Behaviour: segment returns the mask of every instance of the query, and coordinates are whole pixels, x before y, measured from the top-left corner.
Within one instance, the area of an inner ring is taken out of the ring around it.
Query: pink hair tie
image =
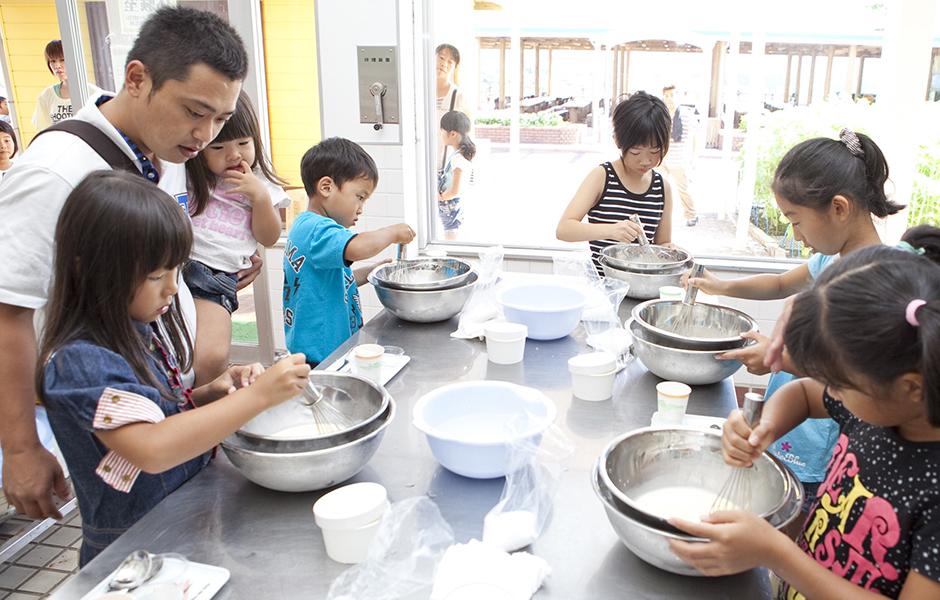
[[[905,316],[907,321],[911,326],[918,327],[920,324],[916,316],[916,311],[921,307],[927,304],[926,300],[919,299],[915,299],[910,301],[906,308]]]

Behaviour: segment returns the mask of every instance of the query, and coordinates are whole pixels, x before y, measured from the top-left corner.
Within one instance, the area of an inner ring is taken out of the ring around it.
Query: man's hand
[[[50,517],[56,519],[62,518],[52,499],[53,493],[61,499],[66,501],[70,496],[69,487],[57,459],[40,444],[28,450],[16,450],[4,449],[3,462],[3,474],[4,492],[10,504],[14,506],[18,512],[35,519]]]
[[[240,290],[251,284],[258,276],[262,267],[263,262],[261,257],[257,251],[250,257],[251,262],[250,266],[242,270],[237,273],[237,278],[236,291]]]

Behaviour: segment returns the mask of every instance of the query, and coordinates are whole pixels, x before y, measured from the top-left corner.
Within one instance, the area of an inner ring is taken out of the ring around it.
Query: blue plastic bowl
[[[578,326],[586,300],[584,295],[577,290],[563,285],[551,284],[529,284],[508,288],[500,294],[498,299],[507,321],[524,324],[528,327],[528,338],[536,340],[552,340],[567,336]]]
[[[505,476],[510,470],[514,460],[521,458],[519,452],[531,451],[539,445],[543,433],[555,419],[556,408],[549,398],[536,389],[500,381],[476,381],[446,385],[424,395],[416,403],[413,410],[413,425],[425,434],[433,455],[444,468],[466,477],[484,479]]]

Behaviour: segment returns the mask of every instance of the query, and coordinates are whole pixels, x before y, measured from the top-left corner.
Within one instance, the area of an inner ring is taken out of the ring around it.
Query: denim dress
[[[163,499],[205,467],[210,460],[211,451],[158,474],[144,473],[105,446],[95,435],[95,431],[111,429],[135,422],[156,422],[187,409],[188,390],[183,390],[175,360],[168,355],[150,325],[135,322],[136,329],[150,344],[149,367],[159,381],[180,400],[166,400],[157,389],[139,380],[128,362],[118,354],[86,340],[73,341],[59,348],[44,366],[42,396],[54,434],[67,464],[82,515],[83,541],[79,558],[81,567],[86,564]]]

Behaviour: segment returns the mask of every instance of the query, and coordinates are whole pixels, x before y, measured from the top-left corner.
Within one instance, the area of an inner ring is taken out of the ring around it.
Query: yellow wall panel
[[[261,4],[269,116],[271,128],[272,157],[276,170],[293,185],[301,185],[299,165],[303,153],[311,146],[320,141],[321,133],[316,40],[315,6],[308,0],[263,0]]]
[[[36,100],[41,90],[56,81],[44,65],[43,49],[48,41],[60,38],[54,0],[4,0],[0,5],[0,27],[2,31],[10,78],[7,91],[13,101],[18,119],[20,138],[25,146],[36,132],[31,122]]]

